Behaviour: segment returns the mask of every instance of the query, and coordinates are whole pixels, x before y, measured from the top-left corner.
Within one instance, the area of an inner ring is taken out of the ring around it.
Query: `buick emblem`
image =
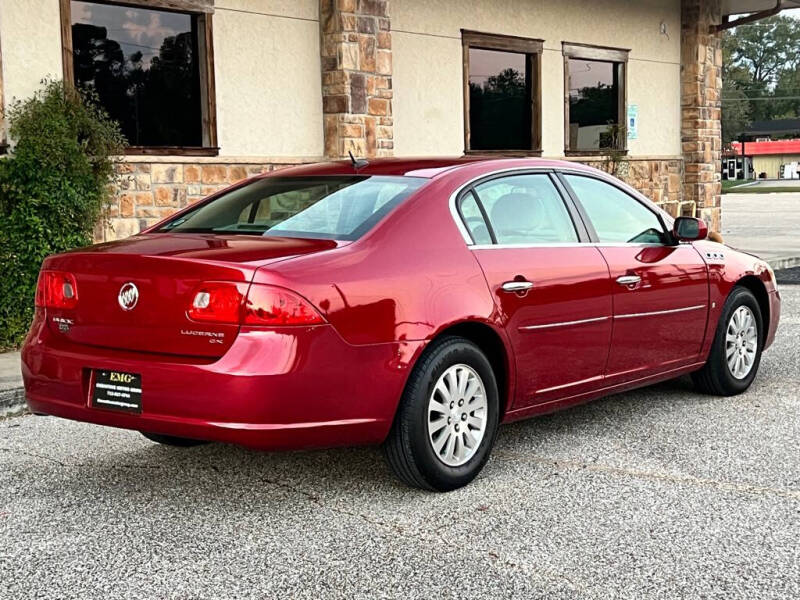
[[[118,302],[121,308],[126,311],[132,310],[137,304],[139,297],[139,292],[137,286],[132,282],[126,282],[120,289],[118,296]]]

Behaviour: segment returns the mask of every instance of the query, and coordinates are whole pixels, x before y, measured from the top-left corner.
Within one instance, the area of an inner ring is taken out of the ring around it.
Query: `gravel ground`
[[[388,598],[473,597],[570,599],[651,598],[800,598],[800,397],[800,286],[783,286],[784,314],[777,342],[765,355],[759,376],[749,393],[730,399],[699,396],[684,379],[613,397],[557,414],[502,428],[495,452],[483,474],[469,487],[443,496],[413,491],[395,483],[376,448],[294,453],[258,453],[223,444],[175,450],[150,443],[136,433],[30,415],[0,421],[0,598],[183,598]]]

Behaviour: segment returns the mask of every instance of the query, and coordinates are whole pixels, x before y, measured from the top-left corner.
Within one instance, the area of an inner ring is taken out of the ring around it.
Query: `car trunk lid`
[[[73,273],[77,283],[78,303],[74,309],[47,309],[48,325],[54,333],[77,343],[123,350],[212,358],[222,356],[230,347],[238,334],[239,324],[198,323],[186,316],[196,288],[203,282],[216,281],[238,282],[240,291],[244,295],[258,267],[295,256],[336,248],[338,243],[332,241],[282,238],[177,234],[157,234],[139,236],[50,257],[42,268]]]

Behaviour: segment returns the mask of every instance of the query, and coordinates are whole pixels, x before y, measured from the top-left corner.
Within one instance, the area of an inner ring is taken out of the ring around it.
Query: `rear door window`
[[[572,220],[560,194],[547,174],[522,174],[493,179],[475,186],[475,191],[486,213],[498,244],[541,244],[578,242],[578,235]]]

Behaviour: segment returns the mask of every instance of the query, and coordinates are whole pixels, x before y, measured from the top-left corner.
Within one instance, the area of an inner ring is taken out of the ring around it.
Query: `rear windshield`
[[[369,230],[390,211],[426,182],[425,178],[347,175],[349,176],[271,177],[260,179],[225,194],[164,224],[156,231],[167,232],[240,234],[346,240],[355,240]]]

